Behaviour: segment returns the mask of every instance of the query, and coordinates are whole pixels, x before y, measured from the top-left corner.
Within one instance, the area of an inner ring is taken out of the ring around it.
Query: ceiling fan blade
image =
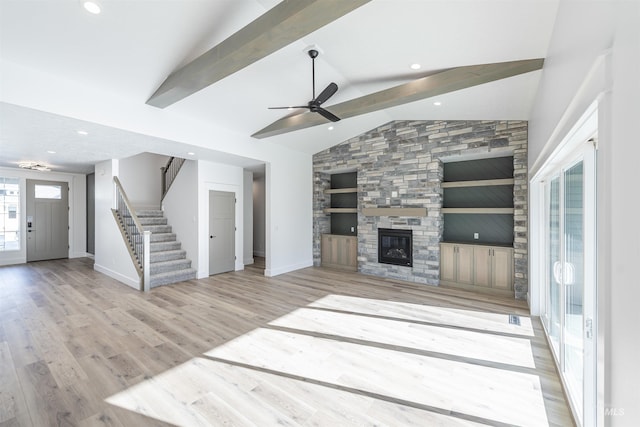
[[[286,107],[268,107],[268,109],[294,109],[305,108],[309,108],[309,106],[288,106]]]
[[[337,84],[336,84],[332,82],[318,95],[314,101],[319,105],[320,105],[326,101],[337,92],[338,88]]]
[[[318,107],[315,111],[324,117],[333,122],[336,122],[341,120],[341,119],[332,113],[327,110],[320,107]]]

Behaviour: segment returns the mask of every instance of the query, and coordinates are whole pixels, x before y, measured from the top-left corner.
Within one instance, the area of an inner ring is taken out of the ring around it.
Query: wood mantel
[[[387,216],[410,217],[420,217],[427,216],[427,208],[394,207],[377,207],[375,208],[363,208],[362,211],[363,215],[368,216]]]

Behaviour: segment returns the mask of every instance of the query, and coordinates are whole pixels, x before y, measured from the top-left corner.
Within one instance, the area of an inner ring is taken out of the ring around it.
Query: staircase
[[[151,231],[150,258],[150,288],[193,279],[196,279],[196,270],[191,267],[191,260],[186,258],[186,251],[181,249],[181,244],[177,239],[161,210],[141,210],[136,212],[141,225],[145,231]]]

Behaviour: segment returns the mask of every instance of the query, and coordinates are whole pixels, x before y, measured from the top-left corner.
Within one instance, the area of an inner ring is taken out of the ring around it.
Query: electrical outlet
[[[352,233],[355,232],[355,226],[354,228],[352,225],[351,230]]]
[[[477,239],[475,240],[479,239],[479,233],[474,233],[474,239]]]

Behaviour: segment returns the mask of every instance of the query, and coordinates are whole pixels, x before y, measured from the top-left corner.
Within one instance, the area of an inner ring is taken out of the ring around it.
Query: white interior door
[[[231,192],[210,191],[209,202],[209,274],[211,275],[235,270],[235,206],[236,202],[235,197],[235,193]]]
[[[27,236],[27,262],[54,259],[67,258],[69,251],[69,217],[68,186],[66,182],[27,180],[26,202]]]

